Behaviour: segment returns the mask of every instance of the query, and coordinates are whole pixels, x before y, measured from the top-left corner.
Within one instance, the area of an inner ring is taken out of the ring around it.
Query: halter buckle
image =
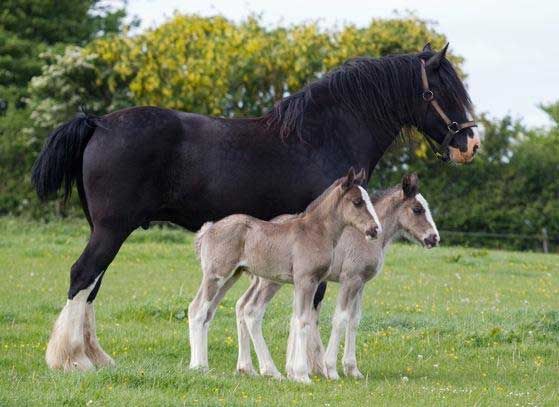
[[[428,90],[424,90],[422,94],[422,99],[423,97],[424,101],[429,102],[433,100],[434,98],[434,94],[431,90],[427,89]]]
[[[454,134],[458,133],[461,129],[460,130],[460,125],[456,122],[452,122],[448,124],[447,127],[449,131],[454,133]]]

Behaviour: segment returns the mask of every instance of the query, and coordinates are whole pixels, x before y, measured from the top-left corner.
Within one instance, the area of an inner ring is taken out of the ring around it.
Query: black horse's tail
[[[64,201],[69,198],[74,181],[79,178],[78,182],[81,184],[82,163],[84,150],[97,125],[97,118],[81,112],[72,120],[60,126],[51,133],[45,143],[42,150],[33,166],[31,180],[40,199],[44,201],[54,196],[64,183]]]

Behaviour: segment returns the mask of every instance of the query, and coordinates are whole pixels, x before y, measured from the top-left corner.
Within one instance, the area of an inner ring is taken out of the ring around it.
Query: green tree
[[[78,44],[82,45],[99,36],[120,31],[125,13],[124,9],[110,9],[99,0],[76,1],[72,0],[3,0],[0,7],[0,85],[7,86],[15,86],[24,89],[32,76],[40,74],[41,61],[39,55],[49,47],[64,44]]]
[[[41,68],[46,61],[54,61],[69,43],[83,45],[95,38],[121,31],[125,8],[116,8],[98,0],[75,1],[71,0],[3,0],[0,4],[0,103],[2,107],[0,114],[0,214],[29,211],[32,193],[28,180],[30,168],[42,140],[36,138],[32,128],[30,116],[33,109],[26,108],[27,89],[29,80],[42,72]],[[82,81],[90,78],[84,75]]]

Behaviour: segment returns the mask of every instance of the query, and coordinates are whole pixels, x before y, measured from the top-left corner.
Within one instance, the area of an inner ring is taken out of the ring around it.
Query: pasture
[[[85,374],[66,374],[48,371],[43,356],[52,324],[64,303],[69,280],[69,269],[84,247],[89,230],[84,220],[68,220],[42,224],[3,217],[0,221],[0,405],[325,405],[488,405],[557,405],[559,398],[559,256],[448,247],[442,247],[428,251],[416,246],[397,244],[391,248],[383,274],[369,284],[364,295],[363,317],[358,334],[358,364],[366,379],[362,381],[344,379],[334,382],[314,377],[312,386],[234,375],[237,351],[234,303],[248,284],[245,276],[225,297],[209,330],[210,371],[207,375],[190,372],[186,310],[202,276],[193,249],[192,235],[181,230],[155,228],[136,232],[128,239],[107,273],[96,303],[98,335],[103,346],[114,358],[118,367]],[[285,287],[270,305],[264,323],[264,333],[277,366],[283,371],[288,325],[291,308],[291,287]],[[321,318],[323,341],[327,340],[337,287],[330,283]]]

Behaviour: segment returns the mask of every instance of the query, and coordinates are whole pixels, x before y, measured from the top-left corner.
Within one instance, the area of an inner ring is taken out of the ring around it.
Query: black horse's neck
[[[349,61],[297,92],[281,101],[265,117],[268,123],[277,127],[279,134],[285,141],[306,143],[321,148],[338,150],[343,159],[352,165],[367,169],[370,174],[384,153],[402,130],[418,124],[418,96],[420,92],[420,61],[417,55],[401,55],[377,59],[367,58],[357,58]]]

